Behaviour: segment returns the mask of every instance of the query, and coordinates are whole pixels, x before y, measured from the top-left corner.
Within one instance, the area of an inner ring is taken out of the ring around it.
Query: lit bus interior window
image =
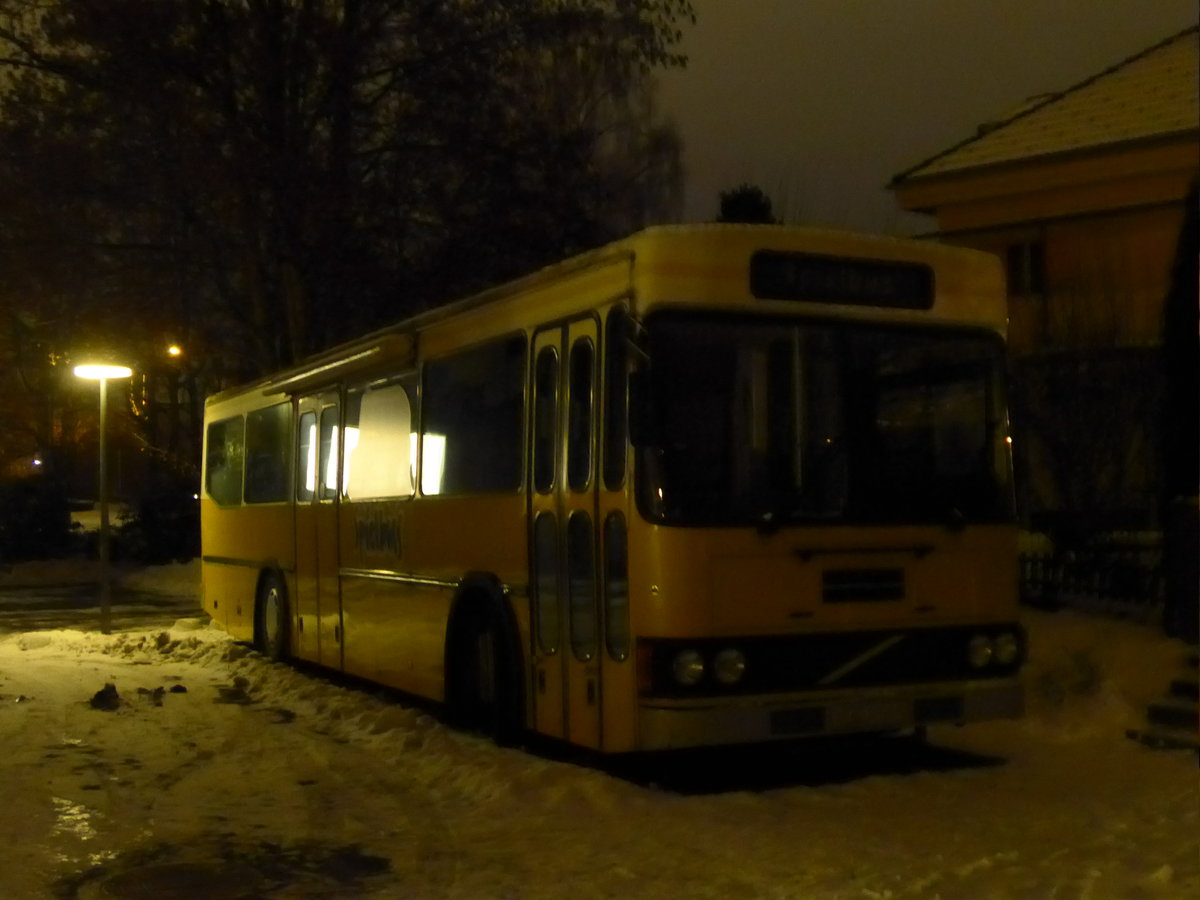
[[[412,450],[414,443],[411,425],[411,406],[408,392],[402,384],[389,385],[353,390],[347,394],[343,478],[343,496],[352,499],[363,499],[411,496],[414,488]]]
[[[425,433],[422,438],[422,462],[421,475],[422,493],[429,495],[435,495],[443,492],[443,478],[446,450],[446,436],[437,434]]]
[[[321,474],[319,498],[325,500],[334,498],[338,482],[337,474],[339,446],[338,411],[337,406],[328,406],[322,410],[320,418],[320,461],[318,470]]]
[[[317,436],[316,413],[306,412],[300,416],[299,435],[299,451],[298,456],[300,468],[298,473],[297,498],[302,501],[309,501],[314,497],[316,486],[317,452]]]

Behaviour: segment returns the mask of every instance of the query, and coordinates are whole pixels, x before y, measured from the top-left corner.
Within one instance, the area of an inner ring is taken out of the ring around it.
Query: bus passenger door
[[[538,332],[534,338],[532,467],[530,487],[530,549],[534,631],[534,703],[537,731],[589,747],[600,746],[599,604],[595,554],[597,377],[597,324],[590,317]]]
[[[336,669],[342,668],[341,614],[339,590],[338,506],[340,414],[337,393],[328,393],[301,399],[299,405],[296,523],[296,577],[297,651],[302,657]]]

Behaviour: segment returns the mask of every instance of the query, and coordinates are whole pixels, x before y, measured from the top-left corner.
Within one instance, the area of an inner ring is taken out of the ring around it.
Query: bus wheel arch
[[[254,647],[272,660],[281,661],[287,659],[290,654],[291,629],[290,608],[285,578],[277,569],[266,569],[260,574],[255,597],[254,630]]]
[[[463,580],[454,598],[448,623],[444,666],[446,715],[453,726],[487,734],[499,745],[509,745],[517,741],[524,727],[524,698],[520,647],[516,623],[510,612],[501,583],[492,575],[471,575]]]

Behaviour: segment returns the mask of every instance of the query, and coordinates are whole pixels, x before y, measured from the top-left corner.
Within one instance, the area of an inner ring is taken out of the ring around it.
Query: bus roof
[[[614,282],[610,295],[627,294],[640,315],[661,304],[685,302],[697,306],[714,306],[748,300],[761,304],[761,310],[795,314],[798,308],[793,300],[756,298],[751,287],[750,261],[756,253],[798,254],[850,261],[923,265],[931,269],[935,286],[931,308],[881,310],[878,306],[806,300],[805,314],[878,320],[885,311],[889,320],[929,323],[931,316],[941,323],[987,327],[1003,335],[1008,324],[1002,265],[993,254],[920,240],[808,227],[712,223],[652,226],[624,238],[451,303],[425,311],[322,352],[275,375],[210,396],[208,403],[247,393],[280,394],[300,392],[330,382],[343,375],[368,371],[385,360],[393,368],[408,355],[415,367],[417,336],[429,329],[481,310],[503,307],[505,303],[606,268]]]

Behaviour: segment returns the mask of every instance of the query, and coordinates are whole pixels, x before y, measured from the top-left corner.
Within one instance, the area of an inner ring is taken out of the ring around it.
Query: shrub
[[[185,562],[199,554],[199,502],[195,499],[196,487],[194,477],[160,469],[149,474],[117,529],[115,549],[121,557],[148,564],[161,564],[173,561]]]
[[[20,560],[44,558],[65,555],[74,548],[69,505],[63,484],[47,477],[34,476],[8,479],[0,482],[0,558]]]

